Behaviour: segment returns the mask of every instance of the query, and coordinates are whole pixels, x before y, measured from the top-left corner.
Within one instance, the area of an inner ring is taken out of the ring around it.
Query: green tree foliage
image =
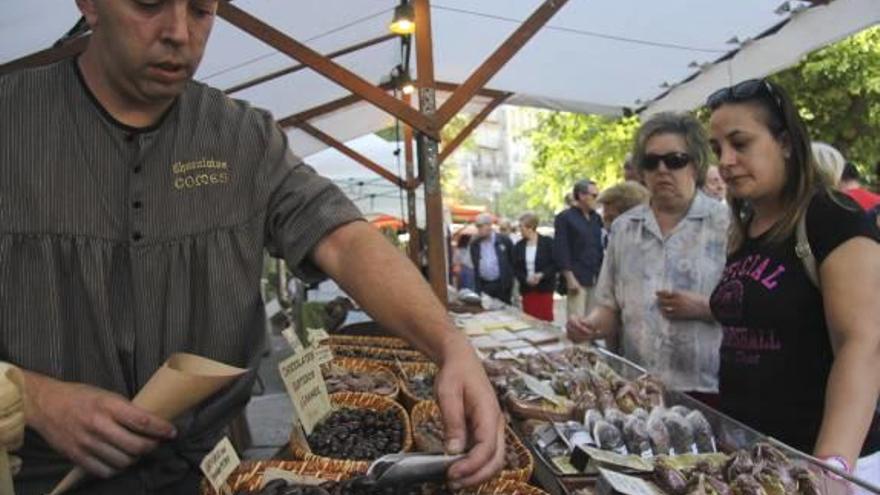
[[[575,181],[586,178],[595,180],[602,188],[622,180],[622,165],[626,155],[630,151],[632,140],[639,124],[637,117],[614,119],[592,115],[586,115],[558,112],[548,113],[540,117],[538,128],[531,133],[533,152],[532,169],[527,179],[521,186],[521,191],[526,194],[528,208],[545,211],[557,211],[562,208],[565,194],[569,192]]]
[[[813,139],[829,143],[841,151],[846,157],[859,165],[863,172],[873,171],[873,166],[880,158],[880,26],[876,26],[813,53],[808,56],[799,64],[772,77],[790,92],[809,128]]]

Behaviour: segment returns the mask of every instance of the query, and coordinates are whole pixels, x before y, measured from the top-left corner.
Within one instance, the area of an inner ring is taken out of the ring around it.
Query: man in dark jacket
[[[512,259],[513,247],[512,241],[505,235],[494,232],[492,225],[492,217],[487,214],[482,214],[477,217],[476,222],[478,233],[470,246],[470,252],[476,274],[476,286],[477,292],[486,294],[511,305],[511,299],[514,276]]]
[[[602,233],[602,220],[596,211],[596,201],[598,194],[598,187],[591,180],[582,180],[575,183],[572,193],[575,205],[557,215],[555,219],[554,252],[556,263],[565,282],[567,290],[567,312],[569,317],[585,315],[590,303],[592,292],[600,270],[603,258]]]

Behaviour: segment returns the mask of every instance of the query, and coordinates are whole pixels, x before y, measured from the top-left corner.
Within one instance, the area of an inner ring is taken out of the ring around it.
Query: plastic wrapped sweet
[[[807,468],[795,467],[790,470],[790,474],[794,479],[797,485],[797,492],[801,495],[818,495],[821,493],[817,479]]]
[[[734,495],[768,495],[761,485],[752,475],[746,474],[741,474],[735,479],[731,485],[732,490]]]
[[[632,411],[631,415],[637,417],[641,419],[645,422],[647,422],[649,418],[649,413],[643,408],[639,407]]]
[[[630,416],[627,420],[624,426],[623,431],[624,438],[627,449],[630,453],[643,456],[652,456],[653,452],[645,421],[638,417],[634,416]]]
[[[670,411],[663,417],[663,421],[666,426],[669,433],[670,445],[675,454],[693,453],[694,449],[694,440],[692,428],[686,419],[679,415]]]
[[[670,454],[670,450],[671,446],[669,433],[667,428],[660,415],[652,415],[649,418],[646,424],[648,435],[650,439],[653,452],[658,455],[661,454]]]
[[[600,421],[605,419],[601,412],[596,409],[591,409],[586,412],[584,419],[584,424],[588,431],[592,432],[596,423]]]
[[[712,453],[717,451],[713,433],[711,426],[706,418],[700,411],[694,410],[689,413],[686,418],[692,429],[694,441],[700,453]]]
[[[691,477],[684,491],[685,495],[729,495],[733,492],[728,485],[722,481],[706,475],[702,473],[698,473]]]
[[[623,412],[617,409],[607,409],[604,414],[604,419],[614,425],[617,429],[622,431],[626,421],[627,417]]]
[[[669,408],[668,411],[672,413],[676,414],[682,417],[683,418],[687,416],[690,412],[690,411],[687,407],[680,405],[676,405]]]
[[[752,474],[755,468],[754,464],[748,452],[742,451],[736,451],[727,462],[723,470],[726,478],[729,480],[734,480],[739,476],[743,474]]]
[[[688,483],[685,475],[661,458],[655,462],[653,475],[655,483],[666,493],[673,495],[685,495]]]
[[[600,420],[595,423],[593,430],[593,438],[601,449],[625,454],[627,453],[622,433],[612,424],[604,420]]]

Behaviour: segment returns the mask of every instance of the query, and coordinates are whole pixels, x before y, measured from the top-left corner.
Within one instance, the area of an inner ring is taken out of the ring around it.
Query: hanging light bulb
[[[411,77],[408,72],[402,72],[400,76],[398,86],[401,90],[403,94],[408,95],[413,94],[415,90],[415,85]]]
[[[389,29],[392,33],[400,35],[408,35],[415,32],[414,12],[412,6],[407,3],[403,3],[395,8],[394,13],[391,23],[389,25]]]

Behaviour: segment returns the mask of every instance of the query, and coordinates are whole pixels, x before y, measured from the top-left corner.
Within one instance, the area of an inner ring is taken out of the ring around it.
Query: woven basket
[[[377,361],[383,364],[398,362],[429,362],[428,357],[417,351],[413,350],[395,349],[331,344],[330,346],[334,356],[362,359]]]
[[[329,339],[325,340],[324,342],[331,345],[342,345],[357,346],[374,347],[390,349],[414,350],[405,340],[395,337],[364,336],[350,335],[331,335]]]
[[[228,485],[234,494],[239,491],[257,492],[261,486],[263,474],[266,469],[272,468],[284,470],[297,475],[307,476],[329,481],[341,481],[357,474],[351,473],[330,472],[324,469],[321,462],[309,461],[286,461],[268,460],[266,461],[245,461],[235,470],[228,480]],[[512,480],[496,480],[479,486],[474,489],[458,492],[458,495],[549,495],[545,492],[525,483]],[[221,495],[203,478],[200,488],[200,495]]]
[[[504,399],[506,410],[516,417],[522,419],[536,419],[559,422],[576,419],[577,408],[574,404],[567,406],[560,406],[544,401],[539,404],[533,402],[523,401],[509,395]]]
[[[231,474],[227,481],[228,485],[234,493],[240,490],[254,492],[258,491],[261,485],[263,473],[269,468],[275,468],[290,472],[294,474],[323,479],[329,481],[339,481],[345,479],[348,475],[344,473],[334,472],[326,470],[322,461],[289,461],[267,460],[265,461],[245,461]],[[200,488],[200,495],[220,495],[210,484],[207,480],[203,479]]]
[[[514,480],[505,479],[503,480],[493,481],[479,486],[474,490],[468,490],[465,492],[459,492],[459,495],[549,495],[547,492],[526,483]]]
[[[512,480],[525,482],[530,479],[534,468],[534,460],[530,452],[508,425],[505,434],[506,448],[513,451],[522,467],[517,469],[503,470],[496,479],[505,480]],[[429,421],[434,416],[440,417],[440,409],[436,402],[430,401],[421,401],[413,407],[411,414],[412,428],[415,450],[420,451],[426,451],[427,442],[417,428],[419,424]]]
[[[341,358],[333,358],[330,362],[322,366],[322,370],[330,366],[337,366],[349,370],[359,372],[365,372],[373,374],[387,374],[394,383],[394,391],[390,394],[376,394],[393,400],[397,400],[401,388],[397,376],[390,367],[368,360],[349,358]]]
[[[366,409],[381,412],[391,409],[396,411],[403,425],[403,438],[402,443],[404,452],[411,450],[413,443],[411,425],[407,412],[401,405],[387,398],[371,394],[349,393],[337,393],[330,396],[331,403],[335,409],[347,408],[358,409]],[[323,462],[322,466],[329,472],[348,473],[366,473],[372,461],[347,460],[324,457],[309,452],[291,437],[290,448],[294,458],[309,461],[319,461]]]
[[[410,389],[407,377],[423,374],[432,374],[436,376],[439,370],[433,363],[395,363],[390,367],[394,370],[400,381],[400,398],[405,407],[410,409],[420,402],[431,399],[426,399],[415,395]]]

